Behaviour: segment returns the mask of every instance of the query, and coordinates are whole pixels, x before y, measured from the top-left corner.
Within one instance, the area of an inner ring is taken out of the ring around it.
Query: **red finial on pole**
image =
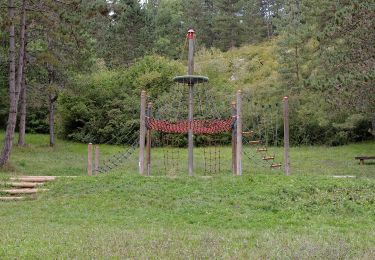
[[[187,38],[190,39],[194,39],[195,32],[192,28],[188,30]]]

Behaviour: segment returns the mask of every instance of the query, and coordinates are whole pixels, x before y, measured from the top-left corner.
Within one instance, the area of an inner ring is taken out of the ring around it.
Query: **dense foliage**
[[[109,143],[126,143],[133,139],[136,130],[139,129],[139,98],[141,90],[148,90],[150,98],[155,97],[160,93],[167,92],[173,83],[172,79],[176,72],[181,71],[181,65],[158,56],[147,56],[126,70],[119,69],[110,71],[103,69],[91,74],[78,75],[70,88],[63,92],[59,99],[60,130],[63,137],[82,142]]]
[[[58,113],[56,121],[60,134],[66,138],[81,141],[120,143],[128,142],[126,133],[137,129],[140,89],[148,89],[153,99],[167,97],[173,86],[171,81],[174,75],[184,74],[186,51],[185,34],[190,25],[197,30],[196,72],[211,78],[209,88],[215,92],[220,112],[225,110],[229,101],[218,96],[230,97],[238,89],[243,89],[250,106],[258,105],[260,115],[267,119],[271,116],[263,107],[280,103],[282,96],[290,96],[292,143],[297,144],[306,143],[313,144],[321,143],[335,145],[371,138],[375,123],[375,106],[374,69],[375,63],[374,6],[372,1],[286,0],[220,0],[214,1],[187,0],[150,0],[142,4],[136,0],[97,1],[79,1],[71,0],[63,3],[51,1],[30,2],[29,23],[27,80],[28,94],[27,132],[47,132],[49,123],[47,119],[52,102],[57,98]],[[4,129],[8,111],[7,89],[8,63],[7,57],[8,43],[6,8],[0,8],[0,124]],[[254,128],[255,113],[245,113],[245,128]],[[276,127],[281,138],[282,132],[280,112],[279,121],[273,129],[264,133],[271,138]],[[264,119],[260,127],[268,127]],[[16,23],[20,23],[18,12]]]

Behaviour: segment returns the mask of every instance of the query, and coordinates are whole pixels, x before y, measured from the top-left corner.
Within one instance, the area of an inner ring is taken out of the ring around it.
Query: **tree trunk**
[[[54,125],[55,119],[54,121],[55,111],[55,103],[57,99],[57,96],[52,95],[54,94],[49,94],[48,100],[49,110],[49,127],[50,145],[52,147],[54,147],[55,143],[55,136]]]
[[[47,64],[48,76],[49,88],[52,88],[49,90],[48,97],[48,104],[49,116],[48,114],[49,120],[49,134],[50,144],[49,142],[50,147],[54,147],[55,145],[55,130],[54,125],[55,121],[54,116],[55,118],[55,103],[57,99],[57,94],[54,93],[54,89],[52,87],[54,83],[55,77],[55,73],[52,66],[49,64]],[[50,39],[48,39],[48,44],[50,49],[52,48]]]
[[[20,115],[19,128],[19,132],[18,145],[20,146],[24,146],[25,144],[25,139],[26,119],[26,104],[27,106],[26,97],[26,83],[25,74],[24,72],[21,85],[20,98]]]
[[[9,99],[10,103],[7,126],[6,130],[4,143],[2,151],[0,157],[0,167],[6,165],[9,160],[10,156],[16,123],[19,93],[19,87],[22,79],[23,67],[24,46],[25,42],[24,40],[26,17],[26,0],[23,1],[22,8],[21,36],[19,62],[18,66],[17,81],[16,83],[16,74],[15,69],[16,65],[15,34],[15,28],[14,21],[15,17],[14,11],[15,7],[14,4],[14,0],[8,0],[8,15],[10,23],[9,28]]]
[[[25,139],[26,121],[27,103],[26,98],[27,94],[26,87],[26,74],[27,60],[26,58],[27,42],[25,44],[24,66],[24,68],[22,78],[20,94],[20,113],[19,130],[18,145],[21,146],[25,146]],[[27,41],[26,39],[27,35],[27,29],[26,27],[25,37],[25,41]]]

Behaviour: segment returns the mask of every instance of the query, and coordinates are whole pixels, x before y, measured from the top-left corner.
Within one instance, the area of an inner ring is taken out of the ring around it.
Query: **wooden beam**
[[[284,97],[284,141],[284,163],[285,175],[290,175],[290,170],[289,151],[289,106],[288,97]]]
[[[252,131],[249,131],[241,133],[244,135],[242,136],[251,137],[252,136],[254,132]]]
[[[236,100],[237,98],[236,107],[237,105],[236,112],[237,110],[236,131],[236,174],[238,175],[242,175],[242,113],[241,109],[242,103],[242,94],[241,90],[237,90]]]
[[[30,182],[41,182],[52,181],[56,179],[56,176],[20,176],[18,177],[11,177],[10,180],[13,181]]]
[[[139,148],[139,174],[142,175],[144,174],[144,160],[145,140],[145,134],[146,130],[145,124],[145,120],[146,100],[146,91],[142,91],[141,94],[141,98],[140,117],[140,131],[139,136],[140,134]]]
[[[283,165],[281,164],[273,164],[269,167],[274,168],[279,168]]]
[[[43,191],[48,191],[48,189],[31,189],[28,188],[24,189],[12,189],[0,190],[0,192],[5,193],[12,195],[21,194],[34,194]]]
[[[232,130],[232,142],[231,140],[232,148],[232,171],[233,175],[234,175],[238,174],[236,172],[237,167],[236,169],[236,125],[235,125]],[[231,104],[232,110],[232,117],[236,117],[237,113],[236,106],[236,102],[233,101]]]
[[[92,176],[92,151],[93,153],[92,147],[92,143],[89,143],[88,146],[88,155],[87,168],[87,172],[89,176]]]
[[[21,197],[11,196],[9,197],[0,197],[0,201],[20,201],[26,199],[26,197]]]
[[[193,125],[194,103],[193,99],[194,97],[194,84],[190,83],[192,84],[189,84],[189,104],[188,119],[189,123],[188,136],[188,172],[189,176],[193,176],[194,163],[193,162],[193,148],[194,150],[193,130],[192,125]],[[188,75],[193,75],[194,73],[194,43],[195,33],[193,29],[189,29],[188,34],[188,43],[189,47],[188,52]]]
[[[146,166],[147,176],[150,176],[151,174],[151,147],[152,143],[151,136],[151,129],[149,128],[147,128],[147,132],[146,153]],[[150,118],[152,117],[152,104],[150,101],[148,104],[147,113],[147,117]]]
[[[94,174],[98,174],[99,172],[99,162],[100,154],[99,147],[97,144],[95,147],[95,152],[94,167]]]
[[[44,184],[44,182],[6,182],[4,183],[0,183],[0,185],[11,186],[11,187],[22,188],[34,188],[38,186],[40,186]]]

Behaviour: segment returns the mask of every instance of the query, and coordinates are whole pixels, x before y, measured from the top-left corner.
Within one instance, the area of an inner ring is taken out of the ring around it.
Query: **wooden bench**
[[[360,165],[364,165],[364,161],[367,160],[375,160],[375,156],[359,156],[354,158],[357,160],[360,160]]]

